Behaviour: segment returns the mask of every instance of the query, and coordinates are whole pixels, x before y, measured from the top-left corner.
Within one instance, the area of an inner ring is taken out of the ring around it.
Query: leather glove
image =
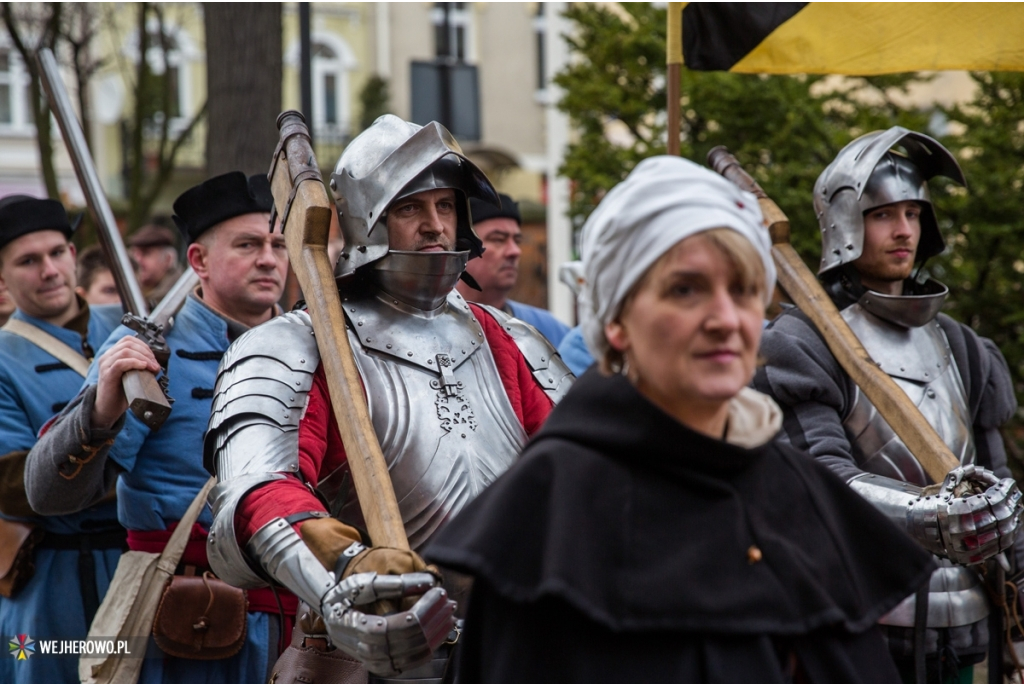
[[[423,572],[389,576],[368,572],[349,575],[325,594],[320,607],[332,644],[364,663],[369,671],[382,676],[391,676],[427,662],[433,653],[444,641],[455,624],[455,605],[433,575]],[[409,610],[382,616],[372,615],[356,609],[385,600],[396,600],[422,595]]]
[[[990,470],[972,465],[955,468],[937,488],[933,485],[921,492],[921,496],[909,505],[907,515],[908,531],[931,552],[948,557],[953,562],[968,565],[980,563],[1011,547],[1021,520],[1021,514],[1024,509],[1019,488],[1011,478],[998,479]]]

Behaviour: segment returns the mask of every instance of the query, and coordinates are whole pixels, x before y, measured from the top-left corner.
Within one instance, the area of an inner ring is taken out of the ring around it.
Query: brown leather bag
[[[299,619],[294,626],[291,643],[280,656],[273,667],[269,683],[302,683],[306,684],[329,683],[351,684],[368,682],[368,672],[363,664],[336,648],[329,648],[323,620],[304,603],[300,603],[297,613]]]
[[[45,533],[34,524],[19,522],[0,518],[0,597],[13,598],[33,576],[35,568],[34,557],[34,549]]]
[[[223,659],[233,656],[241,650],[245,642],[248,602],[244,591],[224,583],[207,570],[200,576],[195,576],[193,568],[190,574],[173,576],[167,584],[158,608],[153,628],[155,643],[167,654],[181,658],[201,660]]]

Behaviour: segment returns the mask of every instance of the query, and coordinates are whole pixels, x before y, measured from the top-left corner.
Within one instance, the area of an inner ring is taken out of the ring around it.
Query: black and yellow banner
[[[924,70],[1024,70],[1024,3],[682,3],[682,62],[693,70],[724,70],[742,73],[798,73],[867,75]]]

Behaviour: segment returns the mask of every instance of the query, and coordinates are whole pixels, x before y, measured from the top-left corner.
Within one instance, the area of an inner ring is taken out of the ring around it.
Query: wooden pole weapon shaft
[[[919,461],[933,481],[941,483],[949,472],[961,464],[903,390],[874,362],[819,283],[789,242],[790,224],[786,216],[726,148],[719,146],[708,153],[709,164],[719,173],[742,189],[752,193],[757,197],[772,239],[772,255],[778,271],[779,284],[799,308],[815,325],[838,362],[865,394],[898,436]]]
[[[371,422],[361,380],[350,346],[342,306],[327,251],[332,207],[313,152],[304,118],[297,111],[287,111],[279,115],[280,143],[271,167],[270,180],[292,267],[304,295],[317,339],[334,414],[345,449],[353,481],[369,533],[375,546],[409,549],[404,526],[386,463]]]

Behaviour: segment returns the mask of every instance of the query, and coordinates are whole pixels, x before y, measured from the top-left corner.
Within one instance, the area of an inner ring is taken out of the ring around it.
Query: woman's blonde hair
[[[720,251],[732,265],[744,291],[750,292],[764,299],[765,279],[765,267],[760,255],[754,245],[745,237],[737,231],[726,228],[715,228],[694,235],[679,242],[659,258],[644,274],[625,298],[616,320],[630,307],[635,297],[646,284],[657,267],[677,250],[682,249],[687,241],[699,237],[704,238]],[[625,362],[624,355],[608,345],[605,354],[598,362],[600,371],[605,374],[618,373],[622,372]]]

